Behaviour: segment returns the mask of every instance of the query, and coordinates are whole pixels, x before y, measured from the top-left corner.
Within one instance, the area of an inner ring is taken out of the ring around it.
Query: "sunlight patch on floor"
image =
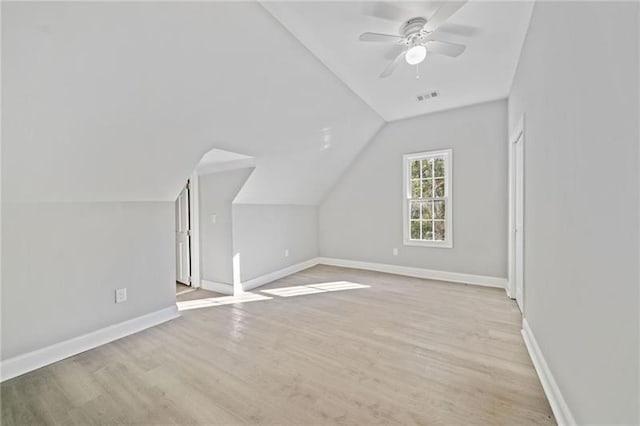
[[[176,302],[179,311],[182,311],[219,306],[237,303],[243,303],[257,301],[269,300],[273,298],[271,297],[253,293],[244,293],[237,296],[227,296],[208,298],[185,301],[180,301]]]
[[[345,281],[340,281],[336,282],[332,282],[312,284],[278,288],[260,291],[263,293],[283,297],[288,297],[313,294],[336,291],[367,288],[371,286]]]
[[[176,296],[177,296],[190,293],[195,291],[198,289],[194,288],[186,288],[188,289],[181,290],[176,292]]]
[[[332,282],[318,283],[263,290],[261,292],[266,293],[272,296],[285,297],[297,296],[356,289],[368,288],[371,286],[345,281]],[[271,297],[256,293],[247,292],[236,296],[229,296],[215,297],[176,302],[179,311],[182,311],[241,303],[268,300],[274,299]]]

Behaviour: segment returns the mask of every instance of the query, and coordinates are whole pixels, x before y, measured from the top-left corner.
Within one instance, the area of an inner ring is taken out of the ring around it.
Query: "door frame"
[[[191,284],[192,288],[197,288],[201,287],[201,276],[200,253],[200,237],[199,206],[199,187],[198,189],[199,178],[198,173],[194,171],[189,178],[189,216],[191,234],[190,237],[191,264]]]
[[[176,282],[185,285],[191,285],[191,245],[190,241],[191,237],[190,226],[190,198],[189,193],[190,191],[189,180],[182,187],[174,203],[175,240]],[[187,271],[184,271],[184,265],[186,267]],[[185,259],[187,264],[185,265]]]
[[[516,299],[516,249],[516,223],[518,222],[516,216],[516,210],[520,213],[520,223],[524,224],[524,146],[525,141],[524,122],[525,118],[523,113],[519,118],[515,126],[512,130],[509,136],[509,147],[508,151],[509,159],[509,169],[508,173],[509,177],[509,214],[508,267],[508,279],[507,294],[512,299]],[[520,308],[524,318],[524,300],[525,296],[524,275],[524,229],[520,229],[521,235],[519,247],[522,253],[522,269],[518,271],[522,284],[522,292],[521,299],[522,305]],[[516,169],[515,165],[517,152],[516,145],[518,142],[521,144],[522,160],[521,168],[522,178],[520,187],[518,188],[517,183]],[[520,208],[516,209],[517,197],[516,196],[518,190],[522,193]]]

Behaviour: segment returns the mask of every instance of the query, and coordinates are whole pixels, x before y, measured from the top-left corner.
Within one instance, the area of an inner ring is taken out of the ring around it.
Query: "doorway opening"
[[[191,205],[191,183],[189,179],[181,191],[175,203],[175,213],[176,273],[176,294],[180,294],[192,288],[192,244],[191,240],[192,234]]]

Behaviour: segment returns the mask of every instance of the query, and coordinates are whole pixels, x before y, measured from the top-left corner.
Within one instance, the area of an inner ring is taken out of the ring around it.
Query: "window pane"
[[[421,188],[420,181],[419,179],[416,179],[412,180],[412,191],[411,198],[421,198]]]
[[[434,192],[436,197],[444,197],[445,193],[444,188],[445,188],[444,184],[444,180],[443,178],[434,179],[435,192],[434,190]]]
[[[411,235],[411,239],[419,240],[420,238],[420,221],[413,221],[412,219],[411,224],[411,231],[410,229]]]
[[[445,175],[444,159],[442,158],[437,158],[436,160],[435,158],[434,170],[435,168],[434,175],[436,177],[444,177]]]
[[[433,239],[440,241],[444,241],[445,239],[445,222],[443,221],[435,221],[435,227],[434,225],[435,231],[435,238]]]
[[[418,160],[411,162],[411,177],[414,178],[420,178],[420,161]]]
[[[431,221],[423,221],[421,222],[422,234],[422,239],[425,240],[433,240],[433,222]]]
[[[421,203],[419,202],[411,201],[411,219],[420,219],[420,215]]]
[[[422,203],[422,219],[432,219],[432,215],[433,203],[432,201],[428,202]]]
[[[405,205],[403,210],[405,214],[404,222],[405,232],[404,238],[414,243],[424,241],[425,245],[438,246],[449,239],[449,235],[452,231],[448,226],[451,213],[448,203],[452,188],[447,180],[448,176],[452,171],[448,169],[450,158],[449,150],[427,152],[416,154],[408,154],[411,158],[404,163],[406,176],[404,177],[406,186],[405,193]]]
[[[433,180],[431,179],[422,179],[422,198],[429,198],[433,197]]]
[[[434,201],[434,218],[437,219],[444,219],[445,217],[445,201]]]
[[[432,177],[433,158],[428,160],[422,160],[422,177],[424,178],[428,178]]]

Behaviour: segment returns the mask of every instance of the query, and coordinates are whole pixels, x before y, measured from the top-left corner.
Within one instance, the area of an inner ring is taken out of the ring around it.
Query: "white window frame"
[[[445,248],[453,248],[453,233],[452,220],[453,216],[452,203],[452,179],[453,149],[441,150],[407,154],[403,155],[403,210],[403,243],[407,246],[415,246]],[[445,193],[444,197],[445,205],[445,240],[441,241],[435,241],[413,240],[410,237],[410,201],[412,201],[411,165],[411,161],[428,159],[437,157],[444,157],[445,169]]]

